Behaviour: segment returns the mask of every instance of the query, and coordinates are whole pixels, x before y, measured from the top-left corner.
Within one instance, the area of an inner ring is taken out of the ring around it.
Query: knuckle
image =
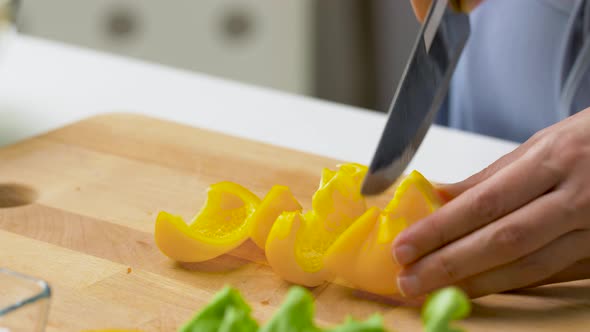
[[[578,212],[572,203],[572,195],[567,193],[567,191],[563,190],[559,190],[555,193],[557,194],[556,204],[560,211],[559,218],[561,223],[573,222],[576,218]],[[577,228],[577,225],[574,224],[572,228]]]
[[[563,167],[557,162],[552,158],[546,158],[548,159],[543,159],[539,164],[539,166],[543,173],[553,179],[562,179],[566,174],[564,167]]]
[[[487,191],[481,191],[473,196],[473,200],[471,206],[473,215],[477,216],[486,220],[486,221],[495,219],[502,214],[502,209],[499,202],[500,200],[500,196],[494,192],[489,190]]]
[[[537,142],[545,138],[548,134],[548,129],[551,127],[547,127],[547,128],[542,129],[533,134],[528,140],[527,142],[531,142],[532,143]]]
[[[566,172],[573,169],[582,159],[584,155],[584,151],[580,148],[584,143],[579,135],[575,133],[563,133],[559,135],[551,135],[549,143],[550,144],[549,159],[554,166],[561,170],[561,172]]]
[[[519,252],[523,249],[526,244],[526,238],[523,230],[516,226],[512,225],[498,228],[498,230],[493,233],[491,237],[491,247],[498,250],[502,252],[511,252],[509,253]]]
[[[560,195],[559,206],[563,210],[562,221],[567,223],[571,223],[570,229],[586,229],[590,227],[590,208],[590,187],[584,184],[578,183],[572,183],[568,191],[562,190],[564,193]]]
[[[430,229],[432,234],[436,234],[434,240],[439,242],[436,245],[441,246],[447,243],[449,239],[446,233],[446,228],[442,225],[441,224],[440,218],[436,218],[434,217],[432,218],[431,218],[429,223]]]
[[[438,269],[441,273],[441,277],[445,283],[451,283],[457,281],[458,274],[455,266],[449,258],[442,254],[437,255],[436,265],[438,265]]]

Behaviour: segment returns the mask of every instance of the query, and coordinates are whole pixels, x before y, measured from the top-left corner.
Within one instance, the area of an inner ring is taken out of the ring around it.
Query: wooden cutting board
[[[191,218],[203,204],[208,184],[224,180],[238,182],[262,197],[273,184],[288,185],[305,208],[309,208],[311,196],[319,182],[322,167],[335,168],[338,161],[135,115],[111,114],[92,118],[0,150],[0,266],[46,279],[53,289],[48,331],[76,331],[92,328],[139,328],[149,331],[173,331],[210,300],[213,294],[227,284],[237,287],[253,307],[255,318],[267,320],[284,298],[289,285],[274,274],[262,254],[250,241],[229,254],[204,263],[181,266],[169,260],[158,251],[153,239],[154,218],[161,209]],[[556,285],[504,295],[491,296],[475,301],[474,314],[462,324],[470,331],[590,331],[590,281]],[[317,320],[322,324],[339,323],[349,314],[362,319],[376,312],[383,314],[389,329],[397,331],[420,331],[419,310],[399,302],[386,303],[360,295],[345,286],[330,284],[315,288]],[[376,204],[384,204],[389,198],[389,194],[380,198]]]

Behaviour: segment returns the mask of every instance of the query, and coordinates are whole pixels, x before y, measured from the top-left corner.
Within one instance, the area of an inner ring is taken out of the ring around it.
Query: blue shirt
[[[438,122],[457,128],[520,142],[524,141],[537,131],[557,122],[569,115],[590,106],[590,37],[590,1],[578,0],[487,0],[471,14],[471,35],[453,76],[446,105],[441,111]]]

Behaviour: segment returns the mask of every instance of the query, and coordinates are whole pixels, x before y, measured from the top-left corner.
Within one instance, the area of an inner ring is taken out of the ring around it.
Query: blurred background
[[[197,0],[21,0],[18,21],[19,31],[22,33],[198,72],[294,93],[306,95],[380,111],[387,110],[419,27],[414,17],[408,0]]]

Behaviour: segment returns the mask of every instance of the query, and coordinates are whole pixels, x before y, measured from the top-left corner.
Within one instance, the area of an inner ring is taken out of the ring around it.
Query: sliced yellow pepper
[[[190,226],[185,223],[182,217],[170,214],[166,212],[160,212],[157,218],[155,228],[155,241],[160,250],[166,255],[172,259],[183,262],[196,262],[208,260],[221,255],[237,247],[247,240],[251,232],[251,225],[249,218],[254,212],[260,203],[260,199],[254,194],[245,188],[237,184],[229,182],[220,182],[209,187],[207,200],[204,206],[193,220]]]
[[[324,269],[309,269],[308,267],[317,265],[323,254],[313,250],[316,248],[309,248],[296,252],[295,247],[301,248],[298,238],[313,231],[313,227],[301,212],[296,211],[294,212],[285,212],[278,217],[269,234],[265,249],[267,260],[275,272],[284,279],[290,282],[304,286],[313,287],[323,283],[328,277],[328,271]]]
[[[444,204],[443,198],[439,197],[434,188],[420,173],[414,171],[402,181],[396,191],[393,199],[383,211],[375,207],[370,209],[351,226],[335,241],[326,254],[324,261],[328,269],[357,288],[370,292],[383,295],[390,295],[398,293],[396,282],[396,277],[401,267],[394,260],[391,253],[392,244],[396,236],[411,224],[427,216]]]
[[[302,207],[292,194],[288,187],[279,185],[274,185],[271,189],[251,217],[250,222],[252,226],[251,239],[263,250],[265,247],[268,235],[276,219],[285,211],[301,211]]]
[[[162,211],[157,217],[155,236],[157,245],[164,254],[177,261],[196,262],[214,258],[236,248],[250,237],[257,245],[265,250],[267,259],[274,271],[284,279],[294,283],[310,287],[317,286],[337,276],[363,290],[378,294],[389,295],[398,293],[395,278],[401,267],[394,262],[391,252],[391,246],[396,236],[411,224],[429,215],[445,203],[446,199],[438,194],[432,184],[416,171],[405,177],[398,187],[393,198],[383,210],[373,207],[367,210],[365,199],[360,192],[361,183],[367,171],[367,167],[357,164],[343,164],[335,171],[324,168],[318,189],[312,198],[312,209],[303,215],[301,206],[287,187],[274,185],[261,203],[258,197],[243,187],[232,182],[221,182],[210,187],[205,205],[189,226],[179,217]]]
[[[269,263],[276,273],[290,282],[307,286],[316,286],[333,277],[330,271],[324,268],[324,254],[341,233],[345,231],[366,209],[365,200],[360,193],[360,187],[367,168],[357,164],[340,165],[338,171],[323,170],[319,188],[312,198],[312,210],[304,215],[300,213],[284,213],[275,222],[268,236],[265,251]]]
[[[361,194],[360,188],[364,177],[367,171],[367,167],[359,164],[351,163],[340,165],[338,171],[332,171],[324,168],[319,188],[312,197],[312,209],[315,216],[319,222],[321,229],[327,231],[327,236],[334,236],[341,233],[344,230],[361,215],[366,211],[366,203],[364,198]]]

